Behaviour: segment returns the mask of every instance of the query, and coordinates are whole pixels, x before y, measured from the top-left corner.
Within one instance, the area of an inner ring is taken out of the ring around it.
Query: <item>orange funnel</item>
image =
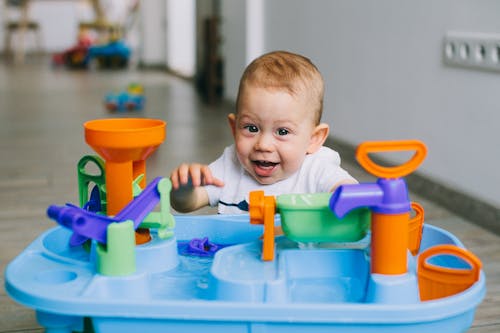
[[[84,123],[85,135],[85,140],[106,162],[105,172],[106,176],[107,210],[107,215],[114,216],[133,199],[132,182],[138,175],[146,173],[145,161],[166,138],[166,122],[162,120],[137,118],[121,118],[119,119],[106,119],[94,120]],[[146,177],[144,177],[140,187],[144,187]]]

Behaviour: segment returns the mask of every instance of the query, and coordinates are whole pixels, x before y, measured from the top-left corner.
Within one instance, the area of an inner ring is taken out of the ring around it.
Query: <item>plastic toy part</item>
[[[375,212],[387,214],[398,214],[410,211],[410,204],[407,186],[404,179],[387,179],[379,178],[376,183],[351,184],[340,186],[332,195],[330,201],[330,207],[335,213],[340,218],[344,217],[347,213],[355,208],[362,207],[368,207]]]
[[[217,251],[227,246],[228,245],[223,245],[214,243],[210,241],[207,236],[202,238],[194,238],[187,242],[178,242],[179,254],[183,255],[205,257],[213,257]]]
[[[463,248],[453,245],[446,244],[432,247],[428,249],[419,255],[417,272],[419,285],[420,297],[422,301],[432,300],[457,294],[467,289],[479,280],[482,264],[479,258],[469,251]]]
[[[351,210],[362,207],[369,207],[372,212],[371,228],[372,232],[371,252],[372,258],[372,273],[397,275],[407,273],[408,226],[410,209],[410,202],[408,196],[408,191],[404,179],[379,179],[376,184],[356,184],[339,186],[330,199],[330,208],[340,219]]]
[[[249,215],[251,224],[263,224],[264,216],[264,191],[253,191],[249,193]]]
[[[417,140],[407,140],[405,141],[383,141],[365,142],[359,145],[356,151],[356,157],[360,165],[368,172],[377,177],[386,178],[396,178],[403,177],[415,171],[425,158],[427,151],[425,144]],[[399,166],[387,167],[376,164],[369,156],[370,153],[390,152],[403,151],[412,151],[413,149],[415,153],[411,159],[405,163]]]
[[[411,202],[411,208],[416,214],[410,219],[408,229],[409,234],[408,239],[408,247],[410,251],[414,256],[418,254],[420,247],[422,236],[423,227],[424,219],[424,209],[419,203],[415,202]]]
[[[88,211],[95,212],[99,212],[103,210],[101,201],[101,197],[99,193],[99,188],[98,186],[94,186],[91,192],[90,197],[88,202],[84,204],[83,209]]]
[[[362,207],[369,207],[372,211],[371,269],[373,274],[394,275],[407,273],[407,256],[409,233],[410,204],[406,182],[401,177],[407,175],[416,169],[426,156],[426,148],[424,144],[415,140],[407,141],[367,142],[359,146],[356,155],[359,162],[368,172],[380,177],[376,184],[367,184],[345,185],[341,186],[335,191],[330,200],[330,209],[341,218],[352,209]],[[416,152],[410,160],[402,165],[394,167],[386,167],[375,164],[369,157],[368,153],[394,151],[404,151],[406,150],[415,150]]]
[[[410,213],[396,214],[383,214],[372,212],[372,224],[371,228],[372,232],[371,251],[371,272],[375,274],[396,275],[407,273],[408,226]]]
[[[81,158],[77,166],[78,183],[79,193],[79,204],[82,208],[86,205],[89,198],[89,185],[93,183],[97,186],[99,194],[99,204],[102,210],[106,211],[105,201],[106,203],[105,188],[105,165],[103,160],[97,156],[88,155]],[[93,173],[87,169],[93,165],[98,169]],[[96,212],[96,211],[97,210],[90,210]]]
[[[49,217],[55,220],[60,224],[71,230],[78,235],[93,239],[103,244],[107,244],[107,234],[108,226],[112,223],[118,223],[129,220],[133,222],[133,229],[137,229],[141,223],[153,208],[157,205],[160,200],[160,193],[157,188],[159,183],[163,181],[169,182],[169,180],[164,180],[159,177],[154,180],[132,201],[126,206],[114,217],[109,217],[90,212],[70,204],[63,206],[57,206],[53,205],[48,208],[47,213]],[[78,237],[78,244],[73,241],[71,245],[80,245],[83,237]]]
[[[48,217],[56,221],[62,226],[73,231],[76,236],[72,237],[70,244],[72,246],[80,245],[88,239],[94,239],[103,243],[107,242],[106,231],[109,224],[120,221],[95,213],[91,212],[70,204],[66,204],[66,206],[59,206],[51,205],[47,210]]]
[[[121,119],[105,119],[88,121],[84,125],[86,142],[106,161],[106,168],[105,173],[106,179],[107,215],[116,215],[133,197],[131,184],[135,178],[141,174],[146,175],[146,160],[164,140],[166,133],[165,128],[167,123],[162,120],[135,118],[125,118]],[[141,186],[145,186],[145,176]]]
[[[107,244],[98,243],[96,250],[96,271],[100,274],[108,276],[124,276],[132,274],[136,271],[135,239],[134,226],[133,221],[127,221],[120,223],[111,223],[107,229]]]
[[[334,246],[344,247],[349,243],[357,242],[365,238],[369,230],[370,220],[370,212],[367,208],[355,209],[341,219],[335,216],[329,208],[329,201],[332,193],[314,193],[312,194],[283,194],[276,197],[277,209],[281,219],[281,226],[286,237],[294,241],[307,244],[314,243],[329,243],[329,246]]]
[[[151,212],[146,216],[142,222],[139,227],[142,228],[146,228],[150,229],[153,228],[157,229],[157,234],[160,239],[166,239],[174,236],[173,230],[175,226],[175,220],[170,210],[170,194],[172,187],[171,180],[164,178],[160,180],[157,186],[157,189],[160,195],[160,212]]]
[[[264,224],[264,231],[262,243],[262,260],[267,261],[272,261],[274,258],[274,246],[275,244],[274,239],[275,235],[274,224],[274,218],[276,211],[276,201],[274,196],[264,196],[264,191],[252,191],[249,196],[249,203],[250,223],[255,224]]]

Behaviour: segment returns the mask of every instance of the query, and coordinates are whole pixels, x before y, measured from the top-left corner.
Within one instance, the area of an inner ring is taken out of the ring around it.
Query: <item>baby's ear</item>
[[[314,128],[312,133],[311,136],[310,143],[308,148],[307,153],[310,154],[317,152],[327,139],[329,132],[329,125],[324,123],[321,123]]]
[[[236,129],[236,115],[234,113],[230,113],[227,117],[229,125],[231,129],[234,138],[235,135]]]

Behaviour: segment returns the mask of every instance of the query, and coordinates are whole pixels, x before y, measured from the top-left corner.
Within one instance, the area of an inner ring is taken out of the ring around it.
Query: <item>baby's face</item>
[[[272,90],[255,87],[246,87],[244,93],[240,96],[239,107],[237,115],[230,115],[229,120],[233,131],[238,158],[240,162],[249,174],[253,176],[260,184],[272,184],[289,177],[299,169],[307,153],[311,152],[311,142],[315,126],[312,113],[306,99],[291,95],[283,90]]]

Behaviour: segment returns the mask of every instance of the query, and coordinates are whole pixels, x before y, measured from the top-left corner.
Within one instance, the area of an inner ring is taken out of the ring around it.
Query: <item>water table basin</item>
[[[123,277],[110,277],[96,274],[90,254],[81,247],[71,248],[67,244],[72,233],[60,227],[53,228],[40,236],[6,267],[5,287],[8,294],[16,301],[35,310],[39,321],[50,332],[67,332],[83,330],[83,318],[90,318],[95,332],[192,332],[200,328],[205,332],[400,332],[420,332],[431,329],[446,332],[464,332],[472,323],[476,307],[485,295],[485,278],[483,273],[478,282],[462,293],[437,300],[404,304],[382,304],[365,302],[366,287],[369,274],[369,258],[366,251],[359,249],[324,249],[300,250],[295,242],[283,237],[278,238],[276,244],[277,258],[271,262],[260,261],[260,239],[262,226],[249,225],[247,216],[195,216],[184,215],[176,217],[176,239],[161,241],[152,231],[153,241],[137,247],[137,273]],[[217,252],[214,258],[178,255],[176,249],[177,240],[187,240],[207,236],[211,241],[228,246]],[[449,232],[427,224],[424,228],[421,250],[439,244],[464,245]],[[410,259],[410,266],[414,265],[414,259]]]

